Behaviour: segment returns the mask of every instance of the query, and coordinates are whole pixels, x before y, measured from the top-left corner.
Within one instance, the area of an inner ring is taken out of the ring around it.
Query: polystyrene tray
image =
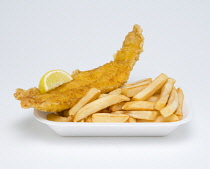
[[[179,126],[186,123],[190,121],[192,115],[188,110],[186,106],[186,104],[184,104],[184,108],[183,109],[184,115],[182,120],[175,122],[151,123],[153,122],[130,123],[86,123],[81,122],[77,123],[73,122],[56,122],[50,121],[46,119],[48,112],[42,112],[38,110],[34,109],[34,115],[37,120],[49,126],[56,133],[61,136],[165,136],[169,134]]]

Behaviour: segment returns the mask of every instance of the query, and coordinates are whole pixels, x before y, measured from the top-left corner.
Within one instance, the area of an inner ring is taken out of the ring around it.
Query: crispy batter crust
[[[143,50],[143,43],[144,39],[142,35],[142,29],[138,25],[134,25],[133,31],[129,33],[126,37],[122,47],[115,55],[114,61],[111,62],[99,67],[92,70],[86,71],[79,71],[75,72],[72,76],[73,80],[56,88],[45,94],[40,94],[39,89],[37,88],[32,88],[28,90],[18,89],[14,95],[16,99],[21,101],[22,108],[35,108],[42,111],[51,112],[59,112],[70,108],[75,105],[78,100],[85,95],[88,90],[93,87],[100,89],[104,93],[110,92],[110,91],[122,86],[128,79],[131,71],[135,63],[139,59],[139,55]]]

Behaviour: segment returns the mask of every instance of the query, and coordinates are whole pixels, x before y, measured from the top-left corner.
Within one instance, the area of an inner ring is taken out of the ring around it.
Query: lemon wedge
[[[73,79],[70,74],[62,70],[52,70],[43,75],[41,79],[40,78],[39,86],[40,87],[38,87],[41,93],[42,94],[43,94],[59,86],[72,80]]]

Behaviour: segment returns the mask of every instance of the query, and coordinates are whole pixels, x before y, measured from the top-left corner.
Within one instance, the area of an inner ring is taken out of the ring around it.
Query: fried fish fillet
[[[102,91],[100,93],[106,93],[111,91],[122,86],[128,79],[131,71],[134,65],[139,58],[140,53],[143,51],[143,45],[144,39],[142,34],[142,30],[139,25],[134,25],[133,30],[129,32],[124,41],[122,47],[114,56],[114,61],[110,62],[92,70],[85,71],[81,71],[77,70],[72,74],[73,80],[58,87],[42,95],[37,87],[28,90],[16,89],[16,93],[13,95],[16,99],[21,101],[22,108],[34,108],[42,111],[49,112],[60,112],[70,108],[76,104],[80,98],[82,98],[90,88],[96,88]]]

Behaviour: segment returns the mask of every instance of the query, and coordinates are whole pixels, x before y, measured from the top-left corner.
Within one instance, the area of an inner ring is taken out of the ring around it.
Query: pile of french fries
[[[164,74],[160,74],[158,77],[153,80],[150,78],[144,79],[130,84],[126,84],[121,88],[116,89],[106,94],[101,94],[101,91],[95,88],[91,88],[84,97],[79,100],[70,110],[66,110],[62,112],[55,114],[54,113],[48,114],[47,119],[52,121],[63,122],[82,122],[105,123],[118,123],[153,122],[172,122],[177,121],[182,119],[183,115],[182,109],[184,97],[183,92],[180,88],[176,89],[174,85],[176,81],[173,79],[168,77]]]

